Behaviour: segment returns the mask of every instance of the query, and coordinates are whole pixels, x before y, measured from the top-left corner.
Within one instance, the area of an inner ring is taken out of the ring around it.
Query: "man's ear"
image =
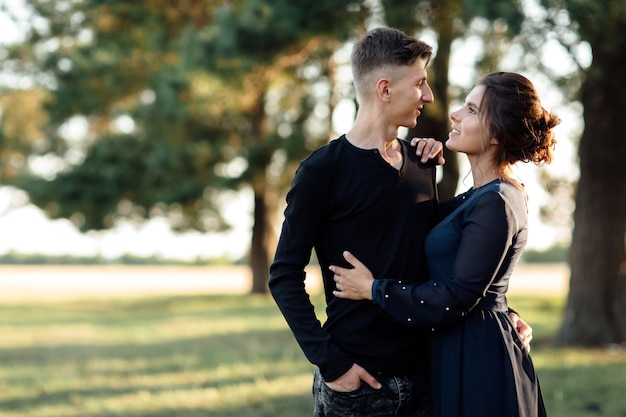
[[[377,83],[376,85],[377,95],[380,100],[384,102],[388,102],[390,98],[391,93],[390,92],[390,81],[386,78],[381,78]]]

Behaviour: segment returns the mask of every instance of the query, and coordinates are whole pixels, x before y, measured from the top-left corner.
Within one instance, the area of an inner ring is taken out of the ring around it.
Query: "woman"
[[[453,205],[459,205],[430,232],[426,240],[426,251],[431,282],[409,285],[384,277],[373,278],[371,272],[353,255],[346,251],[343,256],[355,269],[331,266],[337,287],[334,295],[340,298],[373,300],[391,319],[415,326],[428,326],[432,328],[433,416],[441,417],[533,417],[546,415],[537,377],[531,359],[507,313],[506,293],[510,276],[527,242],[527,203],[523,185],[513,178],[512,165],[519,162],[550,163],[555,142],[552,130],[561,120],[543,108],[535,88],[529,80],[519,74],[498,72],[484,77],[469,94],[463,107],[451,114],[452,128],[445,146],[454,151],[465,153],[470,163],[474,186],[467,192],[454,198]]]

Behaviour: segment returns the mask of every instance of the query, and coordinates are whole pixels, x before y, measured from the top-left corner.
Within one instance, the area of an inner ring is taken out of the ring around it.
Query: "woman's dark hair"
[[[486,87],[481,105],[481,112],[484,116],[490,137],[498,139],[500,145],[495,161],[499,169],[503,172],[506,167],[519,161],[539,163],[551,163],[556,142],[552,129],[560,123],[560,118],[542,107],[539,96],[532,83],[525,77],[517,73],[497,72],[487,75],[477,83]]]

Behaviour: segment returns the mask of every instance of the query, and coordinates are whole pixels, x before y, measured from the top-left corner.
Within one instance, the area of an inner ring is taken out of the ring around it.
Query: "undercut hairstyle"
[[[359,96],[366,91],[367,85],[371,79],[371,75],[377,75],[380,70],[384,71],[394,67],[409,66],[419,59],[423,59],[426,66],[432,57],[432,46],[407,35],[398,29],[379,27],[369,31],[354,45],[351,57],[351,66],[355,88]]]

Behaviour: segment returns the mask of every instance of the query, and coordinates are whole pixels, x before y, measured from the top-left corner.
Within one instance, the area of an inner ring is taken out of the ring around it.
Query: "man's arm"
[[[277,304],[305,355],[310,362],[318,366],[325,380],[332,381],[342,376],[352,367],[353,363],[348,356],[333,343],[329,336],[322,328],[305,288],[305,274],[304,269],[310,259],[312,249],[325,218],[327,195],[326,181],[324,175],[303,163],[299,168],[293,181],[291,189],[287,195],[287,207],[280,237],[274,260],[270,268],[269,288]]]

